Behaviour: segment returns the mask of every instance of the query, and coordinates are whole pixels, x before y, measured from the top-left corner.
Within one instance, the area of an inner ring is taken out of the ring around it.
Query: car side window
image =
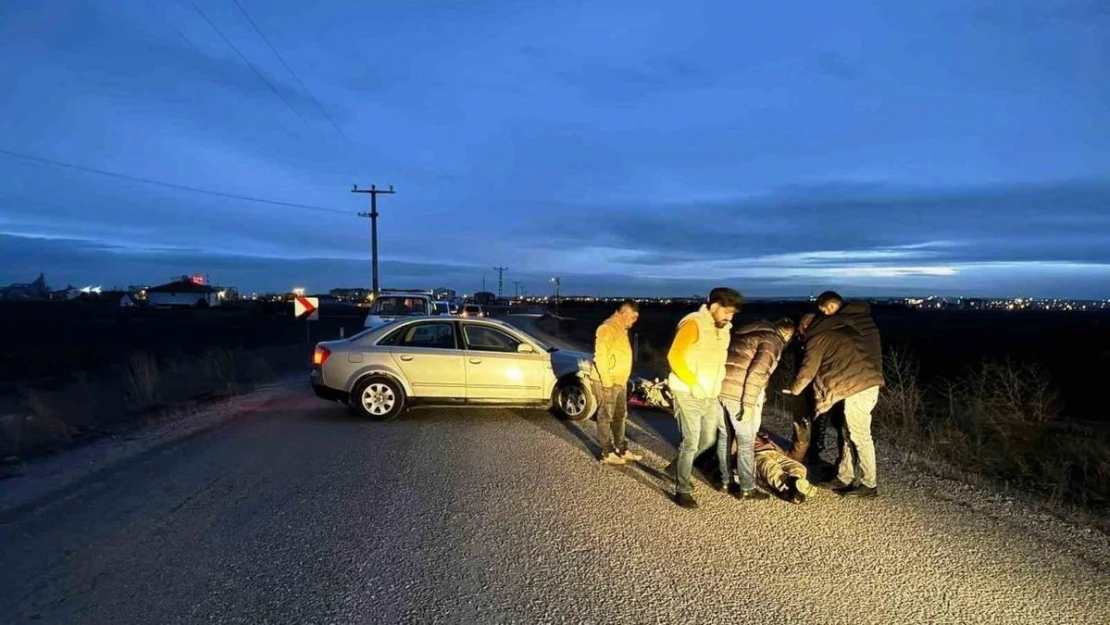
[[[472,350],[481,351],[506,352],[517,352],[520,341],[500,330],[486,326],[472,325],[464,325],[464,331],[467,347]]]
[[[457,349],[454,327],[452,323],[446,322],[438,323],[424,323],[412,325],[402,329],[393,345],[404,347],[432,348],[445,349]]]

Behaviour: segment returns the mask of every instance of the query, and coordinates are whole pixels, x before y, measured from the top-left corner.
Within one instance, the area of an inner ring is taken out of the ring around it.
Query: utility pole
[[[493,269],[498,272],[498,290],[497,294],[499,301],[503,296],[502,294],[503,290],[503,272],[509,269],[507,267],[494,267]]]
[[[362,212],[357,213],[359,217],[370,218],[371,222],[372,246],[372,279],[373,283],[372,288],[374,297],[377,298],[379,290],[378,250],[377,235],[377,220],[378,214],[376,206],[376,199],[378,194],[391,194],[395,193],[391,184],[387,190],[378,188],[372,184],[370,189],[361,189],[355,184],[350,192],[355,193],[362,193],[370,195],[371,203],[371,209],[370,213]]]
[[[514,298],[520,297],[520,281],[514,281]]]

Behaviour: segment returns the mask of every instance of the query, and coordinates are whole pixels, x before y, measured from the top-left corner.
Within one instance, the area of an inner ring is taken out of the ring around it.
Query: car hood
[[[552,368],[556,376],[560,378],[571,373],[580,372],[590,375],[595,371],[592,354],[583,352],[559,350],[551,353]]]

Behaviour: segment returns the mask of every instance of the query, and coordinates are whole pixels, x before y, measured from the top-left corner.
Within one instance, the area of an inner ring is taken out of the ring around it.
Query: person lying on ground
[[[763,432],[756,434],[754,446],[755,473],[761,484],[771,492],[777,493],[786,500],[796,504],[802,503],[816,492],[816,488],[809,482],[806,467],[799,462],[788,457],[783,449],[774,443],[772,439]]]

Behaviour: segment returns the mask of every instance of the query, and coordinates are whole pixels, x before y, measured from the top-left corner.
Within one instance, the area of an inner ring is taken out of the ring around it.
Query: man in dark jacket
[[[817,304],[825,316],[813,323],[807,332],[805,357],[792,386],[783,392],[798,395],[812,382],[817,414],[827,412],[837,404],[843,402],[848,435],[843,443],[835,491],[839,494],[851,497],[869,497],[877,495],[877,479],[874,443],[871,436],[871,413],[878,399],[879,388],[884,385],[878,330],[870,319],[869,308],[856,307],[851,315],[841,313],[848,309],[839,295],[831,292],[820,295]],[[855,482],[855,466],[858,462],[861,474],[859,484]]]
[[[793,416],[793,436],[791,449],[786,453],[790,458],[811,467],[810,471],[827,479],[834,478],[835,466],[829,464],[820,457],[826,448],[825,441],[830,422],[835,422],[834,428],[843,425],[842,407],[838,404],[828,413],[816,414],[816,402],[811,385],[799,396],[793,398],[794,402],[788,402]],[[806,332],[817,317],[817,313],[806,313],[799,321],[796,335],[799,340],[793,344],[793,362],[796,370],[800,366],[804,358]]]
[[[729,491],[741,499],[766,499],[770,496],[756,488],[754,446],[756,434],[760,427],[763,407],[766,397],[766,387],[779,363],[784,348],[794,335],[794,323],[789,319],[781,319],[773,323],[761,320],[738,328],[731,336],[725,374],[720,393],[721,403],[732,425],[736,440],[737,456],[738,484],[725,475]],[[728,456],[728,436],[720,436],[718,440],[718,453],[720,457]]]

